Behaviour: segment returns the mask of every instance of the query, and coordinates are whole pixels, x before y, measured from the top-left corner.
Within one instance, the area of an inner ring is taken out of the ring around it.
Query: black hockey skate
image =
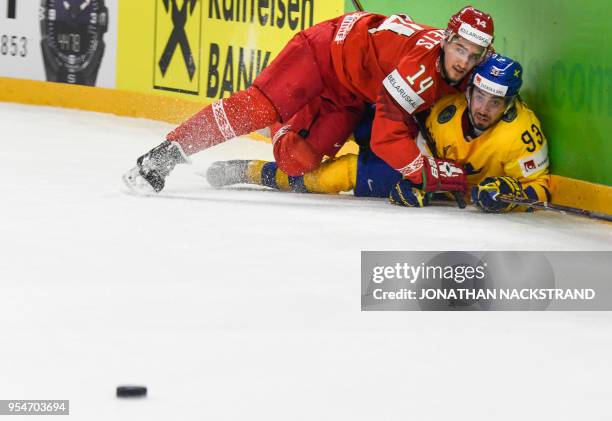
[[[211,186],[217,188],[243,183],[248,183],[247,175],[247,171],[250,160],[231,160],[229,161],[218,161],[213,163],[208,169],[206,173],[206,179]]]
[[[137,165],[123,176],[124,183],[132,190],[139,193],[145,193],[160,192],[164,187],[166,178],[177,164],[188,163],[189,161],[179,144],[175,142],[165,141],[147,153],[137,159]]]

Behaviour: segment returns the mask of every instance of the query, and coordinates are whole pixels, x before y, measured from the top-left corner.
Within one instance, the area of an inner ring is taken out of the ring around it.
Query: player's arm
[[[433,102],[431,91],[427,92],[433,85],[433,78],[427,75],[425,66],[416,64],[417,70],[412,73],[408,70],[414,64],[404,63],[387,76],[377,100],[372,130],[371,148],[373,152],[401,174],[403,178],[392,190],[390,198],[392,203],[405,206],[420,207],[428,205],[430,193],[437,191],[466,192],[466,180],[462,169],[450,162],[429,157],[423,157],[417,145],[416,140],[419,130],[413,115],[428,108]],[[402,74],[412,74],[403,78]]]
[[[535,117],[523,126],[524,131],[513,131],[512,137],[504,163],[504,176],[498,177],[488,177],[472,189],[472,197],[475,204],[486,212],[506,212],[514,209],[514,205],[495,200],[495,195],[500,194],[546,202],[550,202],[549,181],[549,162],[547,141],[541,129],[540,123]]]
[[[378,96],[375,114],[372,126],[371,147],[373,152],[393,168],[400,172],[404,178],[409,178],[416,183],[421,182],[422,157],[415,140],[418,134],[418,127],[412,115],[401,109],[391,97],[387,91],[383,90]]]
[[[383,81],[381,89],[377,98],[375,115],[372,128],[371,149],[382,159],[408,179],[415,183],[422,183],[422,176],[423,160],[415,140],[418,134],[418,126],[413,116],[418,112],[429,108],[433,103],[434,80],[429,74],[436,69],[427,69],[426,65],[413,63],[413,59],[406,57]]]

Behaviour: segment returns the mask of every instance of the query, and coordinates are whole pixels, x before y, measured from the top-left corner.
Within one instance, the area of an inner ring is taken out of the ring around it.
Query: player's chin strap
[[[357,11],[364,11],[364,8],[361,3],[360,0],[352,0],[352,2],[354,6]]]
[[[445,53],[443,48],[441,48],[440,53],[439,60],[440,66],[440,73],[444,81],[448,84],[452,86],[456,86],[459,82],[451,80],[448,76],[446,71],[445,68]]]

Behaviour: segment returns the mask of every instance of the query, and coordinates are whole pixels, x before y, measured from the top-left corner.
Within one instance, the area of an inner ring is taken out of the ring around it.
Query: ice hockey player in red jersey
[[[255,79],[252,86],[207,106],[167,135],[166,141],[137,159],[137,165],[122,177],[128,186],[137,191],[162,191],[168,175],[177,164],[189,162],[188,156],[232,138],[272,125],[274,155],[279,167],[288,174],[298,176],[318,168],[324,156],[335,156],[361,118],[366,104],[377,104],[372,133],[372,149],[391,166],[416,183],[421,182],[422,167],[430,163],[423,159],[414,141],[419,129],[412,115],[429,108],[441,97],[465,89],[471,70],[485,58],[493,41],[494,28],[491,16],[468,6],[452,16],[445,30],[416,23],[406,15],[385,16],[364,12],[348,14],[316,25],[296,35],[269,66]]]

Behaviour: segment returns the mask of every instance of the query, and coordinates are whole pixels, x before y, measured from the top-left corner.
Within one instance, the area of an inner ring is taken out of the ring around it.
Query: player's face
[[[476,87],[472,87],[470,97],[470,112],[473,123],[478,130],[486,130],[498,121],[504,113],[506,108],[506,103],[505,98],[487,93]]]
[[[450,41],[446,41],[443,48],[445,53],[444,64],[447,77],[454,82],[459,82],[478,64],[482,61],[485,51],[484,47],[479,46],[459,36],[454,36]]]

